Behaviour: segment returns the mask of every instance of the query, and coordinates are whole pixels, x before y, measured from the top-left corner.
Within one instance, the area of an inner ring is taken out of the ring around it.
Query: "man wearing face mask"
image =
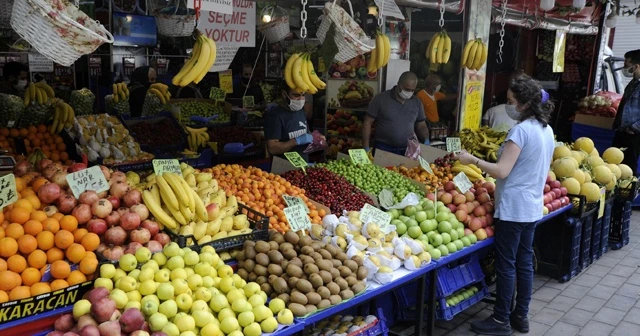
[[[253,68],[251,64],[243,64],[242,71],[242,81],[233,87],[233,93],[229,94],[228,97],[233,100],[232,104],[242,106],[243,108],[242,98],[245,96],[253,96],[255,106],[259,107],[263,106],[264,100],[264,96],[261,87],[257,83],[255,76],[252,76],[252,72]]]
[[[640,49],[629,51],[625,55],[624,69],[621,69],[623,76],[633,78],[626,87],[613,124],[613,128],[616,132],[613,141],[613,147],[626,148],[623,163],[629,166],[637,176],[638,158],[640,154]]]
[[[269,112],[265,114],[264,127],[264,134],[266,141],[266,145],[268,152],[272,155],[284,158],[284,153],[293,151],[297,152],[308,162],[308,154],[302,152],[313,140],[312,135],[308,133],[307,118],[304,110],[305,102],[305,93],[300,93],[293,89],[291,89],[284,83],[280,91],[281,96],[277,106],[272,107]]]
[[[439,75],[435,74],[429,74],[424,81],[426,85],[424,89],[419,91],[416,96],[422,103],[424,109],[424,113],[426,117],[429,122],[435,123],[439,121],[438,106],[437,102],[445,98],[447,96],[444,93],[440,92],[442,85],[442,81]]]
[[[373,135],[375,148],[400,155],[405,155],[408,140],[415,133],[421,142],[429,145],[429,132],[425,120],[424,108],[420,100],[413,94],[417,85],[417,76],[411,72],[405,72],[400,77],[396,86],[375,96],[369,105],[362,127],[363,147],[369,152],[372,126],[375,120],[376,124],[375,134]]]
[[[3,70],[3,80],[0,84],[0,93],[13,95],[18,96],[23,96],[26,88],[28,84],[28,68],[24,64],[17,62],[9,62],[4,65]]]

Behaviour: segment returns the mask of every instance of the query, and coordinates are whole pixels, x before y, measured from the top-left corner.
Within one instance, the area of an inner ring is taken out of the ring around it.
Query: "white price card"
[[[464,194],[465,193],[473,186],[472,182],[468,178],[465,173],[461,172],[462,173],[458,173],[453,179],[453,182],[460,192]]]
[[[374,223],[378,224],[380,228],[385,227],[390,224],[391,220],[391,214],[385,212],[369,204],[365,204],[363,208],[360,213],[359,219],[364,223],[374,222]]]
[[[10,174],[0,177],[0,209],[1,209],[17,201],[18,200],[18,196],[14,174]]]
[[[176,159],[154,159],[152,162],[155,175],[161,175],[165,172],[171,172],[183,177],[179,161]]]
[[[110,186],[99,166],[94,166],[89,168],[77,171],[66,175],[67,182],[75,197],[78,198],[85,191],[92,190],[98,193],[109,190]]]
[[[428,173],[433,175],[434,173],[430,166],[430,165],[425,159],[420,156],[418,156],[418,159],[421,167]]]
[[[283,210],[291,228],[291,230],[295,232],[306,229],[311,227],[312,224],[302,205],[298,204],[293,206],[287,207]]]
[[[461,145],[461,141],[459,137],[447,137],[446,140],[446,145],[447,151],[455,154],[459,153],[462,149]]]
[[[300,204],[304,207],[306,213],[310,212],[305,202],[299,197],[291,196],[286,194],[282,194],[282,198],[289,208],[290,207]]]

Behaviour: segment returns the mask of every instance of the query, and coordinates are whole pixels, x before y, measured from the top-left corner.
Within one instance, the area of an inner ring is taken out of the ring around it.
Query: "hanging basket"
[[[170,7],[161,10],[157,10],[155,16],[159,34],[171,37],[184,37],[192,35],[196,25],[195,13],[191,15],[185,0],[184,4],[184,8],[188,12],[185,15],[177,14],[180,7],[180,2],[176,3],[174,13],[166,12]]]
[[[259,24],[258,28],[265,37],[269,43],[273,43],[281,41],[287,37],[290,33],[289,17],[287,12],[283,8],[279,7],[265,7],[261,12],[260,18],[264,17],[266,9],[271,9],[270,15],[270,21],[266,23]],[[278,11],[276,14],[276,10]]]
[[[336,4],[336,0],[333,3],[327,2],[323,9],[324,17],[316,35],[322,44],[323,43],[327,32],[331,26],[331,22],[335,24],[335,36],[334,40],[338,47],[339,51],[333,59],[340,62],[345,62],[355,57],[369,52],[375,48],[373,41],[367,36],[363,30],[353,18],[353,11],[351,2],[347,0],[350,10],[351,16],[340,6]]]
[[[11,26],[18,34],[40,53],[57,63],[66,66],[70,66],[83,55],[92,53],[103,43],[113,43],[113,36],[99,22],[92,19],[67,0],[20,0],[14,2],[11,19]]]

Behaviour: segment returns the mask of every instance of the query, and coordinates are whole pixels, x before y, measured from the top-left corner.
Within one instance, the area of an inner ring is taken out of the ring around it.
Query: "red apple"
[[[154,240],[159,242],[164,246],[165,246],[171,242],[171,239],[169,235],[163,232],[160,232],[152,238]]]
[[[544,188],[543,192],[545,193],[549,193],[547,192],[551,191],[551,186],[549,184],[545,184],[544,187]]]
[[[481,228],[474,232],[474,233],[476,236],[478,241],[481,241],[486,239],[487,238],[487,234],[486,229],[482,228]]]

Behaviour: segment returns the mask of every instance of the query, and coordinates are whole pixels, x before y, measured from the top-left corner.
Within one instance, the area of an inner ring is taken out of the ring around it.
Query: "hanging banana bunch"
[[[31,103],[34,102],[38,104],[43,105],[50,100],[55,98],[55,94],[53,89],[47,84],[43,82],[37,82],[35,83],[31,83],[27,88],[25,92],[24,101],[24,105],[27,106]]]
[[[313,66],[310,55],[307,53],[294,53],[287,61],[284,72],[286,84],[292,89],[295,89],[301,92],[307,92],[314,95],[319,90],[323,90],[326,88],[326,84],[319,78]]]
[[[479,38],[472,40],[468,41],[463,50],[463,55],[461,65],[465,67],[470,70],[479,70],[486,63],[488,52],[488,46],[482,42],[483,41]]]
[[[371,55],[367,64],[367,73],[376,73],[378,70],[387,65],[390,57],[390,42],[388,36],[385,35],[377,31],[375,40],[376,44],[375,48],[371,51]]]
[[[129,96],[129,90],[126,84],[122,82],[118,83],[116,83],[112,84],[113,95],[112,96],[115,103],[116,103],[127,100]]]
[[[75,116],[75,112],[71,106],[60,99],[54,99],[53,104],[55,108],[54,117],[53,122],[49,129],[50,134],[60,133],[65,127],[69,127],[73,125],[74,120]]]
[[[433,36],[427,48],[425,57],[430,60],[431,64],[445,64],[449,61],[451,53],[452,43],[450,38],[446,32],[446,29]]]
[[[216,46],[215,41],[200,33],[194,45],[191,58],[187,61],[179,72],[172,80],[172,83],[177,86],[184,87],[192,83],[198,84],[208,72],[211,67],[214,63],[216,59]]]
[[[171,97],[171,95],[168,90],[168,86],[162,83],[155,83],[150,86],[149,91],[151,93],[157,96],[160,101],[163,105],[166,105],[169,101]]]

